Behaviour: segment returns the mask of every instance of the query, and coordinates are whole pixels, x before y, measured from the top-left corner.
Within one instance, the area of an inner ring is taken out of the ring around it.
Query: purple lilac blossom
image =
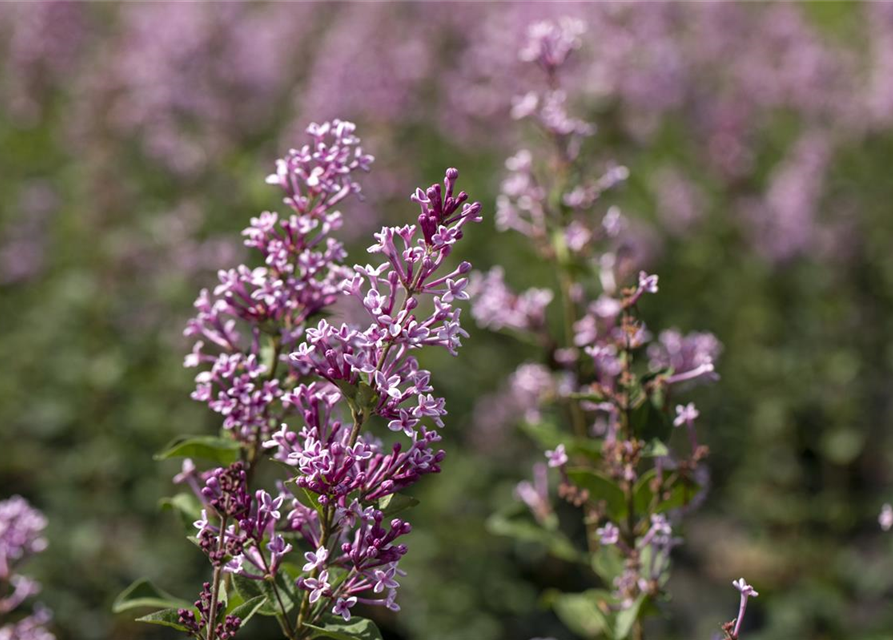
[[[733,621],[734,625],[730,624],[723,626],[731,640],[737,640],[740,636],[740,630],[746,610],[747,602],[750,597],[757,597],[759,594],[751,585],[747,584],[743,578],[733,581],[733,586],[740,592],[740,599],[738,615]]]
[[[298,113],[313,113],[325,117],[339,115],[374,122],[394,122],[421,112],[422,84],[430,75],[438,53],[441,22],[439,14],[442,10],[436,6],[425,7],[425,19],[410,19],[416,10],[409,6],[403,11],[397,11],[385,4],[358,4],[339,7],[335,21],[317,46],[306,88],[295,93]],[[381,33],[388,30],[401,32],[405,36],[396,40],[379,37]]]
[[[396,565],[407,548],[392,541],[412,530],[408,522],[392,519],[388,530],[382,527],[383,513],[369,505],[410,485],[426,474],[438,472],[444,453],[433,448],[441,437],[425,423],[441,428],[446,414],[444,399],[432,395],[431,373],[420,368],[411,352],[426,346],[441,346],[454,355],[466,335],[459,325],[459,310],[452,305],[469,297],[465,291],[470,264],[464,263],[444,275],[435,274],[463,236],[466,223],[480,221],[480,204],[467,202],[467,194],[454,191],[458,170],[448,169],[443,184],[417,191],[412,197],[421,209],[417,225],[383,228],[368,252],[384,256],[384,263],[354,267],[355,275],[344,283],[344,292],[362,303],[372,323],[364,330],[343,325],[337,328],[325,320],[306,332],[306,339],[290,357],[297,366],[320,377],[323,381],[300,386],[283,398],[303,415],[306,426],[297,434],[284,426],[266,445],[275,447],[277,457],[299,469],[298,486],[319,495],[320,503],[331,505],[341,538],[340,553],[327,558],[330,565],[354,567],[349,577],[336,588],[329,585],[319,567],[298,585],[316,597],[326,596],[334,602],[333,612],[347,619],[352,603],[380,604],[396,611],[399,607],[394,600],[400,572]],[[404,433],[412,442],[406,450],[398,441],[387,451],[378,440],[359,431],[368,415],[382,416],[390,430]],[[313,563],[318,561],[321,538],[309,524],[307,533],[317,554],[306,558]],[[345,397],[351,406],[352,423],[338,419]],[[418,315],[423,295],[433,303],[432,311]],[[383,600],[361,595],[371,588],[374,593],[388,592]],[[349,535],[354,526],[359,528],[356,536]],[[359,499],[347,497],[358,491]]]
[[[659,277],[639,268],[644,261],[636,250],[635,225],[612,206],[601,217],[594,213],[602,195],[627,179],[629,171],[614,164],[593,181],[581,141],[594,133],[594,128],[572,116],[567,106],[575,102],[560,90],[567,85],[563,66],[577,46],[582,28],[573,20],[534,25],[528,32],[521,58],[537,65],[546,77],[547,91],[527,91],[514,101],[513,116],[529,119],[551,144],[542,158],[525,149],[510,157],[497,206],[497,229],[516,231],[529,238],[541,257],[554,265],[565,328],[563,336],[552,336],[544,322],[531,323],[523,314],[519,320],[503,320],[518,306],[516,297],[505,288],[501,271],[477,277],[473,303],[474,316],[480,325],[515,333],[536,332],[537,343],[546,347],[545,379],[551,379],[554,391],[547,396],[527,393],[528,417],[538,418],[540,410],[559,420],[570,418],[572,434],[555,434],[558,445],[544,453],[548,464],[559,477],[558,496],[583,511],[590,554],[600,545],[615,545],[624,560],[622,572],[607,578],[614,586],[615,608],[630,609],[636,601],[661,594],[669,570],[671,550],[679,543],[665,514],[649,510],[635,515],[633,507],[620,528],[608,519],[604,495],[583,480],[591,466],[576,466],[585,462],[589,434],[602,436],[595,470],[629,500],[643,474],[645,442],[639,440],[630,416],[635,403],[664,402],[674,385],[695,380],[715,379],[714,362],[721,348],[713,335],[702,333],[684,337],[673,330],[661,333],[657,340],[636,314],[645,297],[659,293]],[[698,484],[700,461],[708,452],[692,438],[691,456],[661,455],[652,460],[654,480],[647,485],[656,495],[669,495],[663,470],[673,469],[673,477]],[[515,494],[547,529],[548,484],[520,483]],[[633,354],[640,350],[647,354],[653,372],[643,379],[632,368]],[[680,407],[678,422],[693,432],[696,409],[690,405]],[[554,427],[547,418],[540,427],[547,433]],[[566,468],[574,451],[574,467]]]
[[[822,195],[826,172],[831,159],[830,145],[825,135],[818,133],[807,133],[789,150],[789,155],[772,173],[764,198],[744,205],[746,209],[746,231],[754,236],[754,246],[769,260],[779,262],[801,254],[810,246],[815,246],[818,221],[814,219]]]
[[[545,289],[531,288],[519,294],[512,292],[504,282],[504,270],[500,267],[495,267],[485,274],[473,273],[468,290],[470,295],[474,296],[474,303],[472,309],[472,316],[479,326],[495,330],[506,328],[524,332],[535,333],[542,329],[545,323],[545,312],[554,295],[552,291]]]
[[[568,462],[568,458],[564,444],[558,444],[554,450],[549,450],[545,452],[549,467],[562,467]]]
[[[601,106],[617,105],[621,129],[643,142],[660,133],[663,122],[680,120],[693,135],[707,173],[733,188],[756,175],[756,158],[777,113],[794,112],[804,124],[804,136],[815,137],[810,131],[832,131],[835,139],[824,142],[832,147],[845,140],[857,140],[871,131],[889,128],[893,112],[888,69],[893,58],[888,26],[892,13],[882,3],[865,6],[870,36],[865,52],[839,44],[824,36],[799,7],[788,5],[752,7],[738,3],[643,5],[616,3],[569,5],[519,3],[493,10],[482,9],[467,24],[469,45],[461,52],[461,63],[449,77],[470,87],[474,99],[449,102],[448,122],[452,131],[473,131],[511,113],[516,116],[530,114],[542,100],[529,92],[529,60],[537,56],[542,38],[561,32],[562,19],[554,22],[554,33],[539,22],[565,13],[586,23],[585,33],[577,30],[563,39],[574,44],[559,48],[560,52],[574,51],[561,71],[579,96],[573,100]],[[780,173],[793,162],[802,167],[777,178],[786,182],[801,181],[803,190],[757,179],[742,218],[755,248],[770,261],[784,260],[820,247],[827,241],[826,234],[812,232],[824,187],[821,176],[825,169],[819,154],[803,151],[804,144],[793,142]],[[699,188],[688,189],[672,177],[652,184],[661,215],[671,220],[670,233],[680,234],[698,213]],[[534,38],[525,43],[523,25],[536,22]],[[835,225],[847,219],[832,212]],[[663,204],[670,190],[676,192]]]
[[[657,341],[648,346],[649,367],[654,371],[665,369],[672,369],[672,378],[678,382],[693,380],[715,380],[719,378],[714,369],[714,363],[723,349],[718,340],[710,333],[694,332],[684,336],[676,329],[661,331]]]
[[[878,521],[882,530],[887,531],[891,530],[893,527],[893,505],[889,504],[884,504],[881,509]]]
[[[525,504],[537,520],[542,524],[546,523],[554,514],[549,495],[548,472],[547,464],[537,463],[533,468],[533,483],[526,480],[519,482],[515,489],[515,496]]]
[[[293,65],[285,63],[302,51],[304,32],[314,25],[310,6],[274,4],[267,5],[233,4],[216,7],[195,3],[159,3],[122,5],[118,13],[120,36],[103,42],[104,50],[90,77],[92,109],[101,109],[103,123],[124,136],[137,136],[145,154],[167,166],[172,172],[188,175],[197,173],[235,141],[237,135],[262,130],[276,112],[275,106],[291,86]],[[82,115],[92,120],[99,115],[86,110]]]
[[[40,584],[19,572],[30,557],[43,551],[48,544],[43,532],[47,524],[46,518],[19,495],[0,502],[0,620],[15,611],[27,600],[40,591]],[[53,640],[54,636],[45,628],[51,621],[50,611],[36,604],[32,613],[15,622],[0,626],[0,640]]]
[[[704,215],[706,200],[705,194],[695,181],[691,180],[675,167],[668,166],[661,169],[654,174],[651,187],[655,195],[656,207],[662,226],[672,234],[678,236],[684,236]]]
[[[33,126],[42,118],[54,91],[60,90],[74,73],[80,70],[91,34],[87,6],[63,1],[46,1],[47,2],[11,3],[4,6],[0,12],[0,40],[3,44],[3,82],[0,86],[0,99],[17,123],[24,126]]]
[[[297,624],[316,619],[327,610],[348,621],[357,602],[400,610],[395,600],[401,572],[397,564],[408,548],[397,540],[412,530],[401,518],[386,520],[378,502],[413,484],[423,475],[439,472],[444,453],[437,448],[446,413],[445,400],[435,395],[430,372],[421,368],[412,353],[427,346],[440,346],[455,356],[464,336],[456,303],[468,299],[468,262],[449,270],[445,265],[467,224],[480,221],[481,206],[455,187],[459,171],[448,168],[443,182],[411,195],[420,210],[416,225],[383,228],[368,252],[385,260],[376,265],[344,267],[345,249],[329,234],[341,226],[341,215],[332,208],[360,189],[351,174],[369,168],[372,158],[362,152],[352,124],[336,120],[307,128],[312,144],[291,151],[266,181],[282,188],[292,215],[282,221],[276,213],[265,212],[244,232],[246,245],[260,251],[266,266],[220,271],[221,284],[211,293],[203,291],[196,305],[200,314],[189,323],[185,334],[199,338],[184,364],[201,367],[194,396],[223,416],[223,427],[250,452],[247,461],[201,473],[188,460],[174,481],[190,486],[204,507],[196,525],[198,543],[215,568],[215,586],[221,571],[256,580],[269,580],[278,574],[284,557],[295,550],[283,535],[305,542],[303,573],[294,584],[306,594]],[[275,494],[249,490],[250,473],[262,450],[295,469],[290,482],[320,506],[314,509],[291,496],[282,483]],[[192,610],[180,610],[181,623],[197,638],[217,616],[214,588],[206,586]],[[367,316],[362,326],[312,319],[325,313],[341,298],[354,299]],[[387,446],[361,428],[372,415],[384,419],[389,429],[410,439]],[[218,638],[231,637],[241,626],[239,618],[227,619],[214,628]],[[301,418],[301,430],[293,430],[286,420],[292,416]],[[334,569],[349,569],[343,580],[334,580]]]
[[[264,438],[274,423],[270,407],[280,407],[283,393],[277,380],[266,378],[273,362],[263,362],[263,340],[270,335],[276,345],[273,355],[278,364],[280,350],[290,348],[302,337],[306,321],[342,296],[342,282],[349,272],[341,262],[347,256],[341,243],[329,235],[343,224],[341,214],[334,208],[345,198],[361,191],[351,174],[368,170],[373,158],[362,151],[352,123],[337,121],[307,127],[312,143],[290,151],[289,155],[277,163],[277,171],[266,180],[282,189],[292,214],[282,220],[277,213],[264,212],[244,231],[245,245],[262,253],[265,266],[253,268],[244,265],[219,272],[220,284],[211,292],[203,289],[195,305],[199,315],[190,321],[184,335],[197,338],[191,354],[185,359],[185,366],[204,368],[197,376],[193,399],[205,402],[224,418],[224,427],[241,439]],[[239,324],[247,325],[247,336],[239,333]]]
[[[554,397],[562,386],[562,378],[556,379],[552,372],[546,366],[535,363],[526,363],[519,366],[509,377],[508,382],[495,392],[483,397],[476,403],[477,427],[471,436],[476,444],[485,450],[493,452],[500,450],[504,445],[507,430],[520,419],[532,424],[539,422],[542,408],[548,403],[550,397]]]

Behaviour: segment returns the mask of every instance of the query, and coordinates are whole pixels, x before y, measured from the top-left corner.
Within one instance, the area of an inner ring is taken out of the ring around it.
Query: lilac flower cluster
[[[341,214],[333,208],[360,189],[353,174],[368,169],[373,159],[362,151],[352,123],[337,121],[307,128],[312,143],[290,152],[266,181],[283,189],[290,217],[264,212],[244,231],[246,245],[261,252],[265,266],[221,271],[215,291],[202,291],[185,335],[197,338],[185,366],[202,367],[193,396],[223,417],[223,431],[240,444],[240,461],[201,472],[189,458],[174,481],[188,485],[202,508],[195,538],[214,570],[194,607],[177,610],[177,624],[197,639],[230,638],[245,623],[218,596],[224,575],[269,585],[268,600],[287,638],[298,640],[334,615],[348,622],[357,603],[398,610],[399,562],[408,549],[400,539],[412,530],[408,521],[388,515],[409,506],[413,500],[398,493],[428,474],[439,472],[445,453],[437,447],[447,411],[444,398],[435,395],[430,372],[422,368],[413,353],[424,347],[439,346],[455,356],[466,333],[461,327],[458,301],[467,300],[469,263],[446,267],[468,224],[481,221],[481,205],[456,188],[459,171],[448,168],[443,182],[411,195],[420,210],[416,224],[381,228],[368,252],[383,259],[376,265],[344,267],[345,248],[329,234],[341,227]],[[251,479],[266,452],[290,472],[274,493],[251,489]],[[334,323],[329,316],[338,299],[356,303],[369,319],[363,324]],[[373,420],[381,420],[389,430],[410,439],[388,445],[362,428]],[[300,547],[305,549],[302,570],[286,569],[285,558]]]
[[[14,621],[15,611],[28,599],[40,592],[40,585],[32,579],[20,573],[21,568],[30,557],[44,550],[48,544],[42,533],[47,524],[45,517],[20,496],[14,496],[4,501],[0,501],[0,624],[0,640],[53,640],[53,634],[46,628],[52,618],[49,611],[39,605],[35,606],[33,612]]]
[[[575,19],[533,24],[519,57],[545,71],[547,90],[529,91],[515,102],[513,116],[532,119],[550,143],[544,155],[522,150],[506,162],[509,172],[497,204],[497,228],[517,231],[528,237],[541,257],[554,265],[563,334],[553,335],[545,316],[553,291],[541,288],[518,296],[507,287],[498,268],[486,276],[474,275],[473,317],[484,327],[511,332],[545,349],[543,364],[524,363],[513,379],[532,383],[517,386],[519,401],[510,403],[544,440],[558,443],[545,451],[546,463],[535,466],[536,481],[519,483],[516,492],[547,536],[554,536],[558,526],[550,500],[547,468],[559,474],[558,496],[581,510],[587,533],[587,565],[594,566],[598,579],[609,585],[613,593],[598,606],[605,611],[628,611],[637,619],[643,603],[661,596],[667,579],[672,549],[682,541],[673,534],[674,522],[704,484],[701,463],[709,451],[697,442],[695,427],[698,412],[694,404],[677,405],[674,416],[668,398],[678,387],[717,379],[714,368],[721,346],[710,333],[684,335],[674,330],[663,331],[655,338],[638,315],[645,298],[659,292],[659,277],[637,269],[629,259],[629,220],[614,206],[599,216],[595,212],[604,195],[627,179],[628,169],[613,164],[597,179],[582,145],[595,128],[574,118],[563,108],[569,102],[562,89],[564,71],[578,45],[583,27]],[[688,431],[690,451],[678,454],[657,439],[646,443],[643,432],[656,430],[669,440],[674,425]],[[616,572],[595,557],[616,557]],[[568,432],[554,426],[555,422],[569,424]],[[637,366],[643,354],[648,366]]]
[[[211,621],[217,619],[216,613],[215,599],[211,594],[211,583],[205,582],[199,597],[194,604],[195,609],[199,614],[197,618],[194,611],[183,609],[178,610],[178,621],[190,636],[200,639],[205,637],[205,629],[209,629],[207,634],[211,636],[213,628],[213,636],[223,640],[233,638],[241,626],[241,619],[236,616],[227,615],[222,622],[211,625]]]
[[[622,608],[632,607],[639,594],[659,592],[670,565],[670,554],[674,546],[681,544],[681,538],[673,537],[672,526],[663,514],[651,514],[650,525],[642,536],[636,540],[634,549],[627,547],[627,542],[622,539],[619,527],[609,522],[595,531],[601,545],[617,545],[625,557],[642,557],[649,560],[641,566],[626,566],[623,571],[615,580],[614,587]]]
[[[185,362],[188,367],[210,366],[197,375],[193,398],[206,403],[224,418],[224,426],[242,440],[258,442],[269,433],[270,426],[278,423],[276,411],[281,409],[282,388],[271,374],[278,365],[281,351],[294,345],[303,334],[307,320],[341,297],[341,283],[349,273],[342,263],[346,255],[343,245],[329,235],[342,226],[341,213],[334,209],[347,196],[361,192],[353,177],[355,171],[368,171],[374,158],[362,151],[352,123],[337,121],[308,127],[311,143],[290,151],[287,157],[278,161],[276,173],[268,177],[267,182],[279,186],[285,194],[284,202],[293,212],[281,221],[277,213],[265,212],[251,221],[251,226],[244,230],[245,245],[262,253],[264,266],[251,269],[244,265],[219,272],[220,284],[211,292],[203,289],[195,304],[198,314],[190,321],[184,334],[199,338]],[[263,351],[269,340],[274,349],[265,363]],[[247,325],[248,335],[243,337],[238,330],[239,324]]]
[[[676,329],[661,331],[657,340],[648,346],[649,367],[653,371],[672,370],[672,376],[668,379],[671,384],[692,380],[715,380],[719,378],[714,369],[714,363],[722,351],[722,346],[713,334],[701,332],[693,332],[684,336]]]
[[[282,62],[297,57],[305,45],[307,32],[314,26],[310,7],[236,4],[215,8],[199,4],[163,4],[122,5],[116,12],[116,37],[100,39],[82,74],[83,99],[79,100],[74,115],[77,128],[90,140],[109,132],[119,138],[136,140],[143,154],[177,177],[193,177],[241,140],[266,129],[296,79],[294,69]]]
[[[496,452],[503,443],[507,429],[515,424],[519,416],[529,423],[537,423],[542,415],[542,407],[548,405],[550,400],[560,393],[565,394],[569,393],[572,387],[571,380],[566,376],[556,378],[554,374],[547,366],[536,363],[526,363],[519,366],[509,377],[506,383],[495,392],[478,400],[476,406],[476,428],[472,436],[480,449]],[[481,301],[486,294],[482,293],[473,297],[475,304],[472,311],[473,317]],[[476,317],[481,326],[494,329],[495,327]]]
[[[473,318],[480,326],[495,330],[509,329],[524,332],[536,333],[544,328],[547,307],[555,296],[551,290],[540,288],[531,288],[520,294],[513,293],[504,282],[504,270],[500,267],[495,267],[485,274],[473,273],[468,293],[474,296],[475,301],[472,311]]]
[[[20,124],[32,126],[43,116],[53,94],[61,89],[81,62],[90,33],[86,12],[80,6],[65,2],[51,1],[42,3],[14,4],[0,12],[0,31],[3,37],[3,59],[2,68],[4,85],[0,94],[7,112]]]

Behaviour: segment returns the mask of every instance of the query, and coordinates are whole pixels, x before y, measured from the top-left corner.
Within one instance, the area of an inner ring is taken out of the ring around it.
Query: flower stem
[[[213,573],[211,592],[211,600],[209,608],[209,616],[206,636],[208,640],[214,640],[216,629],[216,621],[218,605],[218,597],[222,572],[220,564],[216,564]],[[225,538],[225,533],[227,521],[227,515],[221,515],[220,532],[217,549],[218,557],[222,555]]]
[[[286,635],[289,640],[295,640],[295,633],[292,627],[283,601],[278,587],[268,562],[262,550],[258,548],[259,555],[263,563],[263,567],[266,575],[272,578],[269,582],[282,614],[276,616],[282,630]]]

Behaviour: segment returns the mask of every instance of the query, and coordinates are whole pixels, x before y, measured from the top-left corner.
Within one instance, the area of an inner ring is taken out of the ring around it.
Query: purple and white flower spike
[[[438,446],[447,413],[445,399],[436,394],[431,375],[414,356],[422,348],[440,347],[455,356],[468,334],[461,328],[459,303],[468,299],[469,262],[450,267],[451,254],[471,223],[481,222],[481,205],[456,188],[459,170],[447,168],[443,183],[414,191],[410,199],[420,207],[415,224],[382,228],[368,250],[378,263],[345,267],[345,247],[331,235],[343,225],[336,205],[361,190],[354,176],[370,169],[372,157],[364,153],[352,123],[337,120],[307,127],[310,142],[280,160],[266,182],[282,189],[289,216],[264,211],[243,233],[246,246],[258,250],[264,266],[222,270],[215,290],[201,292],[185,334],[196,339],[184,365],[199,368],[194,395],[222,417],[223,438],[210,444],[231,456],[235,442],[238,460],[203,472],[188,458],[174,481],[190,488],[202,509],[195,538],[214,570],[193,608],[179,608],[176,624],[200,640],[225,640],[238,632],[244,621],[221,596],[224,574],[247,601],[259,588],[246,586],[259,581],[287,639],[304,639],[331,614],[349,622],[356,603],[400,610],[395,600],[407,547],[400,539],[413,529],[407,521],[388,514],[412,505],[412,498],[398,494],[427,474],[438,473],[445,454]],[[257,466],[271,455],[290,476],[272,492],[251,488]],[[332,321],[330,307],[341,301],[364,309],[366,320],[360,325]],[[374,417],[399,437],[389,446],[362,428]]]
[[[610,204],[598,215],[600,201],[629,177],[628,169],[608,162],[596,167],[584,154],[584,143],[596,128],[571,116],[573,101],[564,78],[569,57],[579,46],[583,25],[573,18],[534,24],[519,57],[545,71],[545,87],[518,95],[511,105],[512,116],[532,122],[549,143],[540,152],[523,148],[505,162],[507,173],[496,205],[496,229],[522,233],[555,275],[554,289],[538,288],[517,295],[507,287],[501,267],[471,277],[472,315],[480,326],[512,335],[540,348],[545,355],[539,364],[525,363],[511,379],[529,382],[487,400],[487,409],[499,404],[495,422],[527,421],[536,441],[548,445],[540,473],[557,475],[557,496],[578,509],[586,534],[586,551],[578,551],[560,530],[558,518],[551,506],[547,481],[520,483],[515,490],[556,555],[592,566],[600,582],[614,588],[596,604],[604,612],[632,615],[631,637],[641,637],[645,603],[659,601],[668,582],[671,550],[682,542],[672,531],[682,513],[696,505],[705,483],[707,447],[697,445],[695,404],[679,405],[674,416],[670,399],[677,389],[718,378],[713,369],[721,347],[712,335],[663,331],[656,340],[639,316],[649,297],[659,293],[659,277],[642,269],[633,250],[635,224]],[[673,425],[687,427],[692,452],[673,452],[668,444]],[[495,515],[496,531],[511,536],[514,512]],[[555,606],[559,618],[565,607]]]
[[[4,619],[40,591],[40,584],[20,572],[23,565],[34,555],[46,549],[48,540],[42,535],[48,520],[19,495],[0,502],[0,619]],[[0,625],[0,640],[53,640],[54,636],[47,628],[53,617],[48,610],[37,603],[31,612],[15,622]],[[18,615],[23,614],[19,608]]]

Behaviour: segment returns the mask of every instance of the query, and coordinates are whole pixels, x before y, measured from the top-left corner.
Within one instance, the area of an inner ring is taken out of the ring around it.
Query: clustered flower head
[[[584,21],[568,17],[563,17],[556,21],[543,21],[532,24],[528,29],[528,41],[519,53],[520,59],[527,62],[535,62],[548,72],[552,73],[564,64],[571,52],[580,48],[582,44],[580,37],[587,30]]]
[[[30,557],[44,550],[48,544],[42,533],[47,524],[46,518],[19,495],[0,502],[0,620],[10,620],[22,604],[40,591],[40,584],[19,572]],[[53,640],[54,636],[46,627],[52,619],[49,611],[37,604],[30,614],[22,615],[18,620],[0,626],[0,640]]]
[[[224,417],[223,426],[241,441],[268,436],[272,415],[280,409],[283,392],[278,380],[270,375],[284,351],[301,340],[308,320],[342,296],[342,283],[349,273],[343,262],[347,255],[342,244],[330,235],[343,225],[341,213],[334,208],[349,195],[361,193],[353,176],[358,171],[369,171],[373,158],[362,151],[353,123],[337,121],[310,125],[306,131],[312,141],[277,162],[277,170],[266,181],[281,188],[290,213],[287,217],[268,211],[251,220],[251,225],[243,231],[246,246],[259,251],[265,265],[251,269],[244,265],[219,272],[220,284],[211,291],[203,290],[196,301],[197,314],[188,324],[184,335],[196,338],[191,354],[184,359],[187,367],[201,367],[193,397]],[[273,349],[268,357],[262,352],[272,338]]]
[[[558,476],[557,496],[580,510],[587,533],[587,561],[613,594],[602,603],[604,611],[642,610],[643,601],[661,596],[668,577],[671,551],[682,540],[673,534],[677,519],[702,488],[707,448],[698,444],[694,425],[699,413],[693,403],[672,405],[669,396],[696,383],[716,380],[715,361],[722,348],[710,333],[683,334],[671,329],[655,335],[639,317],[640,307],[660,290],[660,278],[637,265],[629,232],[633,225],[616,206],[600,207],[603,198],[627,179],[630,171],[609,161],[599,173],[583,152],[583,142],[596,128],[571,116],[561,81],[569,54],[579,47],[583,26],[571,19],[532,25],[520,58],[537,64],[546,73],[546,89],[530,91],[513,101],[513,116],[531,119],[550,144],[543,153],[523,149],[506,161],[508,173],[497,201],[496,223],[499,230],[515,230],[530,239],[533,249],[554,267],[557,291],[540,287],[516,295],[505,282],[505,272],[497,266],[486,275],[473,274],[472,316],[482,327],[505,331],[544,349],[542,363],[524,363],[516,374],[537,371],[536,383],[525,387],[510,404],[516,409],[515,419],[525,419],[555,442],[535,469],[535,482],[520,482],[515,493],[549,535],[558,527],[549,495],[548,472]],[[678,453],[646,432],[657,433],[668,441],[675,425],[688,431],[690,450]],[[617,572],[594,559],[598,553],[616,557]],[[555,335],[546,314],[558,314],[563,330]],[[551,426],[556,422],[569,425],[565,431]]]
[[[520,294],[515,294],[509,289],[504,280],[504,270],[497,266],[485,274],[477,273],[472,274],[469,290],[475,301],[472,310],[472,316],[479,326],[493,330],[509,329],[521,332],[536,332],[545,327],[546,309],[554,297],[554,293],[549,289],[531,288]]]
[[[196,638],[230,638],[244,622],[233,615],[221,620],[217,591],[221,574],[270,583],[284,601],[292,590],[300,602],[294,623],[280,610],[280,622],[289,638],[305,637],[304,626],[331,614],[350,621],[355,604],[376,605],[398,611],[399,562],[408,549],[401,539],[413,529],[407,521],[388,515],[408,497],[396,495],[425,475],[438,472],[445,453],[438,447],[447,412],[444,399],[435,394],[431,373],[421,367],[414,354],[423,347],[442,347],[455,356],[466,335],[456,303],[467,299],[469,263],[446,266],[467,225],[481,220],[481,205],[456,188],[459,171],[449,168],[442,183],[416,190],[411,199],[420,207],[416,224],[381,228],[368,250],[375,263],[346,268],[344,246],[329,235],[341,226],[341,214],[332,209],[347,196],[361,191],[353,173],[368,169],[373,158],[363,153],[351,123],[336,121],[308,127],[311,143],[281,159],[267,182],[281,188],[291,212],[287,219],[266,211],[244,233],[247,245],[260,251],[265,266],[220,271],[220,285],[211,293],[204,290],[196,303],[199,312],[185,332],[198,339],[185,365],[202,367],[193,396],[223,416],[223,429],[242,445],[242,460],[201,473],[188,458],[175,480],[189,486],[203,507],[195,538],[214,569],[215,580],[205,586],[193,609],[180,609],[178,623]],[[252,472],[264,455],[273,457],[290,475],[273,493],[251,489]],[[361,308],[368,319],[360,325],[334,322],[330,309],[340,298]],[[362,428],[374,418],[398,438],[390,445]],[[300,574],[282,571],[287,556],[303,553]]]

